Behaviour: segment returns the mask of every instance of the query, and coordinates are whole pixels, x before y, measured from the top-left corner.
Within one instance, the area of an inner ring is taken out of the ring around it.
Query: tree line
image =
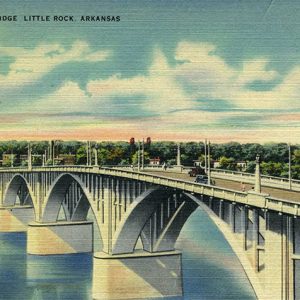
[[[212,143],[210,146],[211,165],[213,166],[213,161],[219,161],[220,168],[231,170],[238,170],[237,162],[242,161],[247,161],[246,172],[254,172],[256,154],[260,155],[262,163],[261,164],[262,173],[267,175],[288,177],[288,173],[289,149],[287,143],[269,143],[265,144],[251,143],[242,144],[234,142],[220,144]],[[92,147],[97,147],[98,161],[100,165],[119,165],[136,164],[138,159],[138,143],[133,143],[120,141],[118,142],[92,142]],[[176,165],[177,147],[177,143],[166,141],[149,142],[144,145],[144,158],[145,164],[149,163],[150,158],[154,158],[159,157],[161,162],[170,165]],[[77,141],[55,141],[54,148],[56,157],[60,154],[71,154],[75,156],[75,164],[86,164],[87,156],[87,148],[85,142]],[[185,143],[180,143],[181,163],[186,166],[192,166],[195,160],[204,161],[204,142],[187,142]],[[0,143],[0,158],[4,154],[13,154],[16,158],[15,165],[19,164],[17,158],[21,155],[26,155],[28,151],[28,143],[25,141],[4,141]],[[291,145],[292,173],[293,178],[300,179],[300,149],[299,145]],[[32,154],[36,156],[45,154],[48,148],[49,142],[45,141],[40,141],[36,142],[31,142]],[[33,163],[37,165],[41,163],[40,159],[36,159]]]

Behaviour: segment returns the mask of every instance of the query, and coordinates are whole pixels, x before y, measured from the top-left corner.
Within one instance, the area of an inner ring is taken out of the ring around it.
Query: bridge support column
[[[219,210],[218,214],[219,218],[223,220],[224,218],[224,202],[225,201],[221,200],[219,202]]]
[[[247,206],[243,206],[242,211],[242,220],[243,236],[243,248],[246,252],[247,251],[248,243],[247,245],[248,237],[248,217],[249,219],[248,212],[249,214],[248,208]]]
[[[32,206],[14,206],[10,207],[0,207],[0,232],[26,232],[27,230],[27,226],[30,221],[34,220],[34,210]]]
[[[46,223],[33,222],[28,224],[27,247],[27,253],[37,255],[46,255],[63,254],[87,252],[93,252],[93,222],[82,221],[80,222],[68,222]]]
[[[114,299],[144,299],[173,296],[182,296],[181,252],[176,251],[152,253],[140,251],[131,254],[111,255],[102,252],[94,253],[93,272],[93,299],[103,299],[107,300]]]
[[[293,284],[292,280],[290,280],[290,274],[293,273],[292,255],[293,247],[293,243],[291,235],[291,217],[273,212],[268,212],[267,217],[267,228],[265,240],[265,288],[266,294],[265,299],[280,299],[285,300],[290,299],[289,295],[292,294]]]
[[[253,216],[252,223],[253,221],[252,230],[252,252],[253,250],[252,260],[253,266],[255,271],[258,272],[259,270],[259,255],[258,251],[259,239],[259,214],[257,209],[255,207],[253,210]]]
[[[235,203],[230,203],[229,206],[229,224],[232,231],[233,232],[235,232],[235,217],[236,219],[235,212]]]

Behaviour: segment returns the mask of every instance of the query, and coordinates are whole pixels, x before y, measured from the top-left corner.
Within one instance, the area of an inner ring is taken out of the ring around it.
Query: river
[[[30,300],[82,299],[92,299],[92,266],[93,260],[91,254],[58,255],[52,256],[35,256],[26,254],[26,233],[0,233],[0,299]],[[234,299],[243,300],[256,298],[251,286],[237,258],[224,238],[215,225],[201,208],[198,208],[189,219],[182,231],[175,247],[183,251],[183,272],[184,296],[176,299],[191,300],[212,299],[219,300]]]

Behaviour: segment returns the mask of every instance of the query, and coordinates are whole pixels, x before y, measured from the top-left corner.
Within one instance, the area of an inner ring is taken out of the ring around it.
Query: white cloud
[[[6,55],[14,57],[15,61],[10,64],[8,74],[4,75],[0,75],[0,86],[7,88],[11,88],[18,87],[35,82],[37,80],[58,66],[64,63],[78,61],[93,62],[106,60],[111,53],[108,51],[92,51],[87,43],[82,41],[78,41],[73,43],[70,49],[65,48],[58,44],[42,44],[33,49],[19,48],[5,48],[0,50],[0,55]]]
[[[243,63],[243,68],[239,75],[237,79],[237,83],[241,86],[245,85],[252,82],[259,81],[271,81],[275,79],[278,75],[277,71],[271,70],[267,70],[268,63],[269,63],[267,59],[261,58],[260,59],[250,60],[252,61],[247,61]]]
[[[149,70],[148,75],[144,76],[141,75],[130,78],[124,78],[119,75],[114,75],[107,79],[97,80],[89,82],[87,86],[87,92],[94,98],[105,100],[109,99],[109,97],[126,96],[145,96],[147,100],[143,105],[143,109],[158,113],[163,113],[180,109],[187,109],[192,107],[192,103],[187,93],[177,83],[174,69],[169,66],[164,55],[157,49],[154,54],[154,60]]]
[[[46,96],[35,102],[21,108],[23,112],[54,114],[83,112],[98,114],[82,118],[82,116],[63,116],[61,120],[51,116],[43,117],[52,126],[59,127],[59,124],[67,124],[69,128],[89,125],[96,127],[110,129],[117,134],[113,129],[117,126],[119,131],[130,132],[148,132],[155,137],[161,134],[167,138],[176,139],[214,135],[220,140],[228,140],[237,138],[244,141],[253,139],[252,134],[262,139],[266,137],[268,131],[271,135],[267,138],[279,138],[277,131],[285,134],[290,129],[299,136],[298,129],[299,122],[290,123],[291,117],[280,119],[280,131],[272,112],[266,112],[263,120],[254,109],[277,109],[282,115],[287,114],[286,109],[300,109],[300,67],[296,66],[290,73],[283,78],[274,70],[268,69],[268,61],[265,57],[246,61],[238,67],[231,66],[217,54],[214,45],[207,44],[182,42],[178,45],[175,55],[178,64],[171,65],[161,51],[156,49],[153,56],[153,61],[146,74],[127,78],[120,74],[115,74],[108,78],[89,81],[84,91],[76,82],[67,81],[57,90],[53,94]],[[96,61],[105,59],[108,54],[104,52],[92,52],[86,43],[79,42],[67,50],[58,45],[54,45],[50,47],[42,47],[31,50],[41,54],[42,60],[47,62],[45,66],[41,67],[43,73],[50,71],[53,66],[67,61]],[[37,70],[36,64],[29,60],[22,63],[20,53],[18,59],[11,68],[15,72],[9,76],[17,76],[17,70]],[[268,83],[278,79],[282,80],[276,86],[270,85],[270,89],[266,91],[256,91],[248,87],[253,83],[260,81]],[[135,110],[140,118],[131,119],[122,113],[130,108]],[[217,111],[211,112],[207,111],[204,106],[208,102],[214,104]],[[223,102],[218,100],[225,100],[229,105],[226,111],[218,111]],[[149,111],[155,113],[155,117],[146,117]],[[52,118],[56,120],[51,123]]]
[[[265,91],[252,90],[249,86],[253,83],[261,82],[269,83],[280,77],[277,71],[268,69],[268,60],[264,58],[258,58],[244,62],[241,67],[233,67],[226,63],[216,52],[215,46],[207,43],[198,43],[180,42],[176,50],[175,59],[179,62],[174,66],[170,66],[162,52],[156,49],[154,53],[154,60],[148,71],[147,75],[141,75],[129,78],[124,78],[117,74],[107,79],[96,80],[88,83],[87,90],[90,95],[99,99],[106,100],[111,96],[128,96],[143,95],[148,100],[143,104],[145,109],[152,112],[165,113],[178,110],[195,108],[199,109],[203,108],[196,100],[203,100],[215,103],[217,108],[220,104],[214,101],[225,100],[232,108],[251,109],[300,109],[300,102],[295,100],[300,94],[299,84],[300,78],[300,68],[296,68],[282,80],[282,83]]]

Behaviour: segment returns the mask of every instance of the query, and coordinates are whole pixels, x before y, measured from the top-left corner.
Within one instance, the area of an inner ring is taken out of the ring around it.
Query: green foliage
[[[133,162],[131,163],[135,165],[138,164],[138,152],[134,153],[136,154],[133,154],[132,159],[131,161]],[[144,164],[148,164],[149,162],[149,153],[145,151],[144,154]],[[141,158],[140,162],[141,164],[142,158],[141,156],[140,160]]]
[[[40,156],[33,156],[32,159],[32,165],[34,166],[38,166],[42,165],[42,157]]]
[[[224,156],[222,156],[219,161],[220,163],[220,168],[223,169],[232,170],[236,170],[236,163],[235,159],[232,158],[228,158]]]
[[[262,162],[261,165],[261,173],[265,175],[269,175],[276,176],[280,177],[283,172],[284,172],[284,164],[280,162],[275,162],[271,161],[269,162]]]
[[[54,164],[53,163],[51,159],[48,159],[46,162],[46,166],[50,166]]]
[[[211,159],[216,160],[220,160],[220,167],[225,169],[236,170],[236,161],[247,161],[247,165],[246,172],[255,172],[255,159],[257,154],[261,155],[262,162],[261,166],[263,174],[288,177],[288,145],[285,143],[270,143],[262,145],[255,143],[242,144],[235,142],[221,144],[211,144]],[[98,144],[98,161],[99,165],[121,165],[137,163],[137,157],[138,143],[131,145],[127,142],[102,142]],[[159,142],[153,142],[149,145],[145,145],[145,164],[148,164],[150,158],[159,157],[162,163],[174,166],[177,162],[177,142],[161,141]],[[86,143],[77,141],[55,141],[55,156],[62,154],[75,154],[76,158],[76,164],[85,165],[87,157],[86,148]],[[201,160],[204,167],[204,143],[189,142],[187,143],[180,143],[181,157],[182,164],[192,166],[195,160]],[[28,142],[24,141],[2,141],[0,144],[0,158],[6,153],[14,155],[13,162],[13,166],[26,165],[26,161],[21,162],[20,155],[27,155],[28,149]],[[298,144],[291,147],[292,153],[292,177],[296,179],[300,179],[300,148]],[[43,155],[49,148],[49,141],[42,141],[40,142],[31,142],[32,155]],[[41,158],[37,156],[32,161],[33,165],[42,165]],[[11,167],[11,159],[6,157],[3,166]],[[46,165],[52,165],[52,161],[48,160]],[[92,162],[94,162],[94,152],[92,152]],[[92,147],[97,144],[92,141]]]
[[[255,171],[256,166],[256,162],[254,161],[249,161],[247,164],[245,172],[254,173]]]
[[[296,164],[300,164],[300,150],[296,149],[297,150],[294,150],[292,157],[292,161]]]
[[[86,150],[86,146],[84,145],[82,145],[77,149],[76,154],[76,164],[81,165],[86,164],[87,156]]]

